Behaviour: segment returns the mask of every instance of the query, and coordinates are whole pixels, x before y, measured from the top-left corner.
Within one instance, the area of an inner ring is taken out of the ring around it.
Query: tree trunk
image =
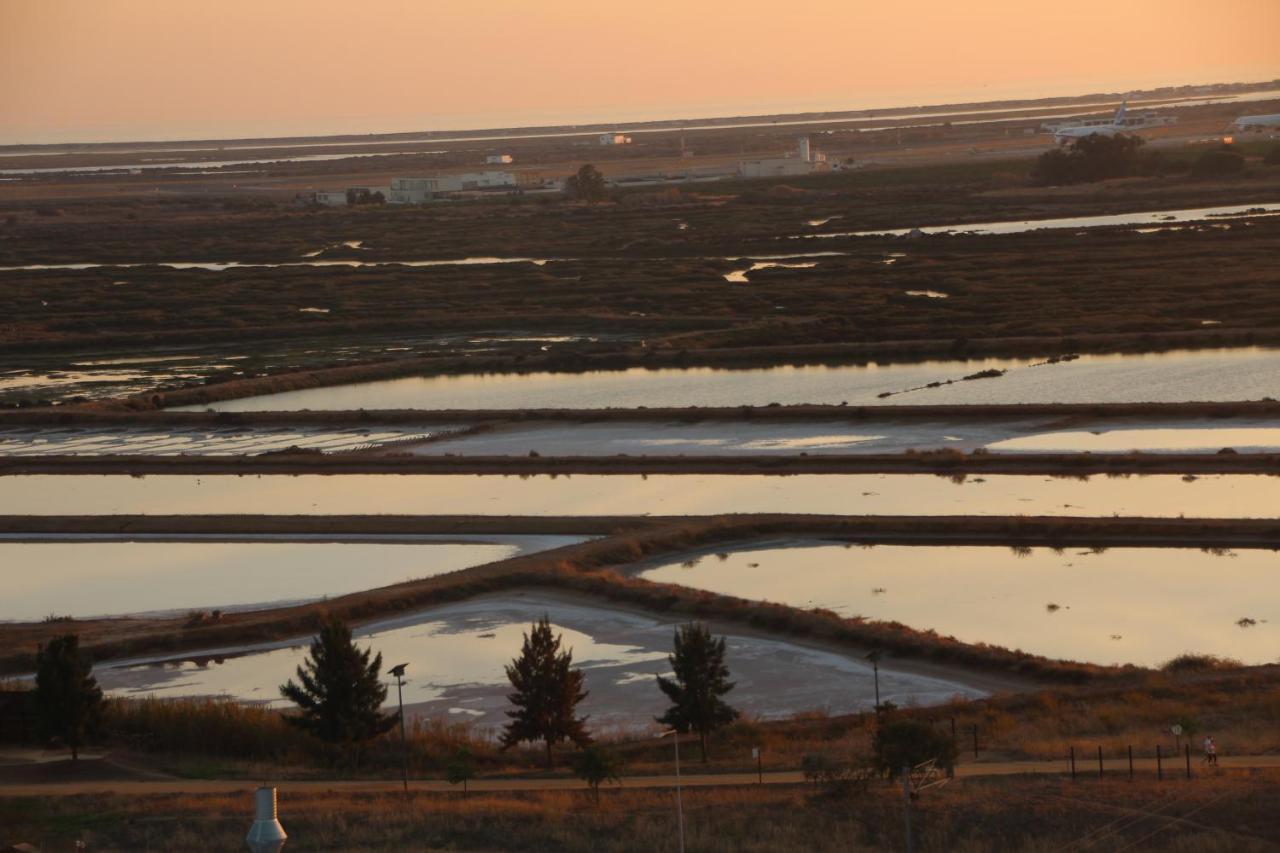
[[[78,745],[76,741],[72,740],[70,744],[72,755],[73,762],[78,760]]]
[[[699,732],[701,753],[701,759],[704,764],[708,763],[707,748],[707,737],[706,732]]]
[[[549,737],[546,741],[546,766],[549,770],[553,766],[552,753],[552,743]]]

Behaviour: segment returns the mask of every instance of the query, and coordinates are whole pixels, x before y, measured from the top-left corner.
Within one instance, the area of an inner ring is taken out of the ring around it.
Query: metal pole
[[[1185,745],[1186,771],[1186,778],[1191,780],[1192,776],[1190,750],[1190,743],[1189,742]]]
[[[875,705],[876,713],[879,714],[881,704],[878,680],[878,660],[873,658],[873,671],[875,687]]]
[[[907,853],[913,853],[914,848],[912,830],[910,800],[910,765],[904,764],[902,770],[904,805],[906,839],[906,849]]]
[[[1131,744],[1128,747],[1128,754],[1129,776],[1130,780],[1133,780],[1134,776],[1133,752]]]
[[[979,754],[978,737],[978,726],[975,722],[972,729],[973,747],[973,754],[975,759],[977,759]]]
[[[1104,778],[1103,756],[1101,744],[1097,747],[1099,778]]]
[[[875,711],[877,724],[881,713],[881,703],[878,676],[878,664],[881,654],[878,649],[873,649],[864,657],[873,664],[873,671],[875,698],[874,713]]]
[[[674,733],[675,753],[676,779],[676,792],[678,816],[679,838],[679,853],[684,853],[685,849],[684,823],[683,818],[679,750],[679,740],[680,734],[678,730]]]
[[[406,728],[405,719],[403,709],[402,678],[397,676],[398,699],[400,718],[400,725],[402,737],[402,768],[403,788],[407,792],[408,788],[407,784],[408,780],[408,754]]]
[[[1074,746],[1070,746],[1069,749],[1070,771],[1072,780],[1076,780],[1076,765],[1074,751]]]
[[[762,749],[757,748],[757,761],[758,781],[759,785],[763,783],[762,774]]]
[[[1156,749],[1156,755],[1158,779],[1163,780],[1162,755],[1161,746],[1157,742]]]

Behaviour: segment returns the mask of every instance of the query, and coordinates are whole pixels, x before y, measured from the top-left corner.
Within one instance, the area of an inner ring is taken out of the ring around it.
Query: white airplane
[[[1261,132],[1268,128],[1275,128],[1280,127],[1280,114],[1271,114],[1269,115],[1261,115],[1241,116],[1234,120],[1230,126],[1239,130]]]
[[[1130,132],[1133,128],[1126,126],[1125,122],[1127,111],[1127,96],[1122,101],[1114,116],[1109,123],[1097,121],[1087,121],[1071,126],[1058,128],[1054,133],[1055,142],[1060,144],[1092,135],[1111,136],[1122,133]]]

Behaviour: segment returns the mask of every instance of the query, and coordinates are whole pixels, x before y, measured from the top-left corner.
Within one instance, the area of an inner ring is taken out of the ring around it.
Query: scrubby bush
[[[1170,673],[1177,673],[1200,672],[1240,668],[1244,665],[1239,661],[1234,659],[1205,654],[1185,653],[1170,660],[1161,666],[1162,671]]]
[[[1109,136],[1093,134],[1072,141],[1068,145],[1045,152],[1037,159],[1032,172],[1033,181],[1040,184],[1066,184],[1083,183],[1142,174],[1145,163],[1140,151],[1145,142],[1142,138],[1124,134]]]
[[[876,773],[874,766],[863,762],[842,761],[825,752],[805,754],[801,760],[801,767],[804,778],[815,785],[822,793],[831,796],[844,796],[865,790]]]
[[[948,771],[954,766],[958,753],[957,747],[950,735],[939,731],[929,724],[911,719],[894,719],[884,723],[876,732],[873,743],[874,760],[877,770],[891,778],[897,778],[904,766],[912,767],[930,760],[936,760],[938,767]]]
[[[1223,147],[1203,152],[1193,165],[1191,171],[1192,175],[1196,177],[1220,177],[1238,174],[1244,170],[1245,162],[1242,155],[1228,147]]]

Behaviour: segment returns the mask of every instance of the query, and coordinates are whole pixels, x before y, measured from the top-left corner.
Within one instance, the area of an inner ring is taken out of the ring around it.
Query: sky
[[[1280,77],[1280,0],[910,0],[906,2],[705,0],[264,0],[0,0],[0,144],[245,137],[417,131],[849,109],[1122,91],[1166,85],[1269,80]]]

